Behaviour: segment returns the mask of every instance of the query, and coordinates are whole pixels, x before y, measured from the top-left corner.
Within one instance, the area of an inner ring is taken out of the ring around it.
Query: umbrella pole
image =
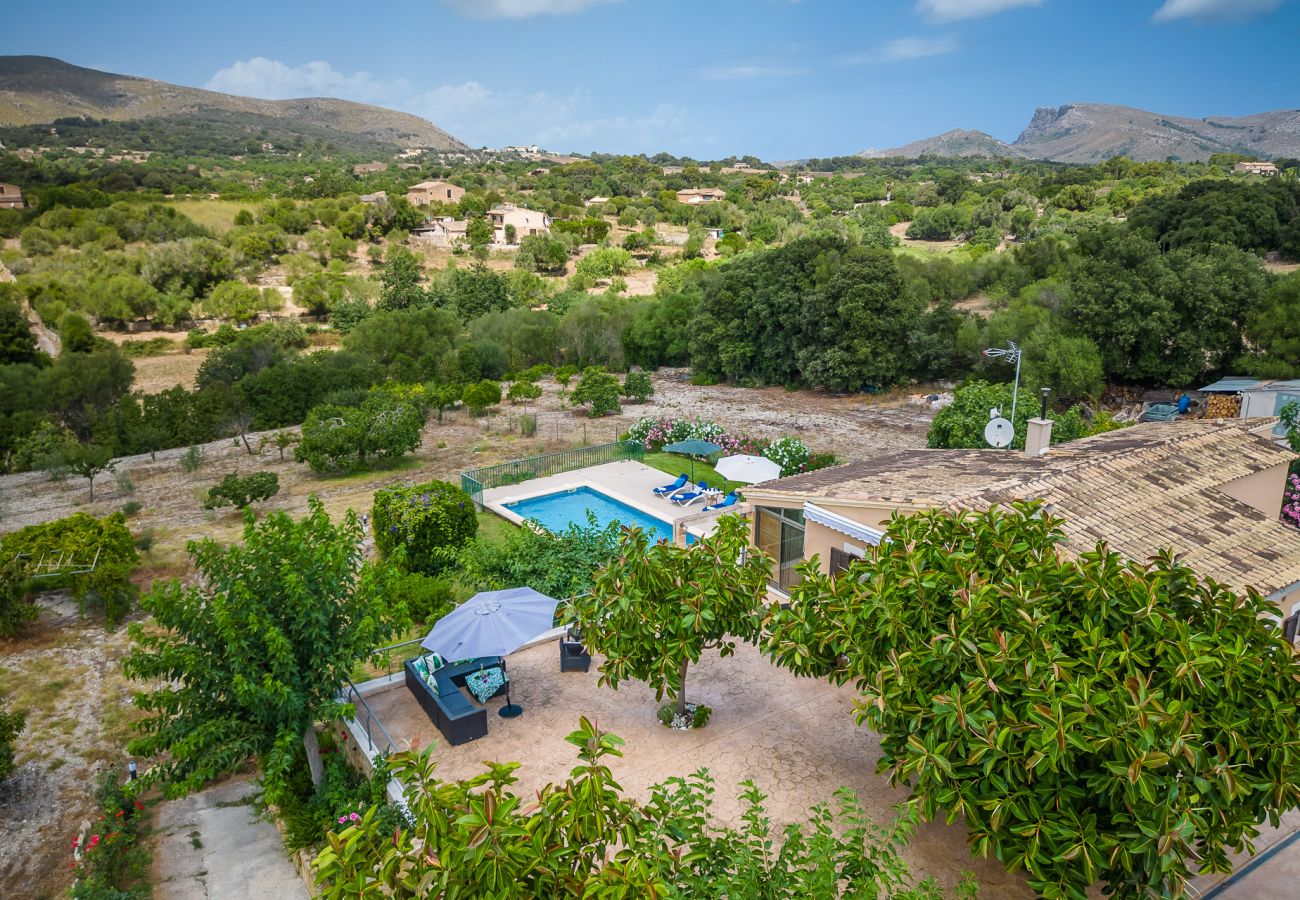
[[[506,718],[512,718],[517,717],[522,714],[523,708],[521,705],[513,704],[510,698],[510,684],[508,680],[506,683],[506,703],[499,711],[499,716]]]

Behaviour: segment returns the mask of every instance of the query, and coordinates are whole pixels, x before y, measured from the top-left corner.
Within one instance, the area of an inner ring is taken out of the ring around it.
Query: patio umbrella
[[[506,656],[554,626],[554,617],[558,601],[526,586],[479,593],[439,620],[421,644],[424,649],[437,653],[448,661],[493,656]],[[507,681],[507,702],[499,714],[505,717],[513,717],[522,713],[522,707],[511,703]]]
[[[671,453],[691,456],[691,480],[694,481],[694,474],[693,465],[695,457],[707,457],[720,452],[721,446],[699,439],[689,439],[664,446],[663,451]]]
[[[780,478],[781,472],[780,465],[762,456],[748,455],[735,455],[722,458],[716,463],[715,468],[721,475],[729,480],[751,484]]]

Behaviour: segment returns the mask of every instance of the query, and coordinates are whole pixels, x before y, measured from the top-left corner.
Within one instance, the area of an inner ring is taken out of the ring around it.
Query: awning
[[[1199,389],[1200,392],[1209,393],[1237,393],[1253,389],[1262,383],[1260,379],[1245,377],[1227,377]]]
[[[867,544],[875,546],[879,544],[884,535],[882,531],[862,524],[810,502],[805,502],[804,513],[807,519],[839,532]]]

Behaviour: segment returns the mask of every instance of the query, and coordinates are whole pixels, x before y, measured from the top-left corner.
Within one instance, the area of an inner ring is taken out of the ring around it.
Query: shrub
[[[148,552],[153,546],[155,539],[155,532],[153,528],[147,528],[133,537],[133,544],[137,550],[144,552]]]
[[[566,364],[555,371],[554,375],[556,381],[562,385],[568,386],[573,376],[577,374],[579,370],[577,366],[570,364]]]
[[[96,797],[101,814],[86,835],[84,846],[79,835],[73,842],[74,852],[80,854],[73,864],[76,880],[70,896],[76,900],[134,900],[151,896],[147,880],[150,856],[141,839],[148,818],[142,814],[144,805],[136,799],[122,769],[115,767],[107,770],[101,775]]]
[[[191,445],[186,452],[180,459],[180,465],[183,471],[187,473],[192,473],[198,470],[202,465],[204,457],[204,453],[203,448],[197,445]]]
[[[394,458],[419,448],[422,440],[423,419],[414,405],[382,392],[371,392],[359,407],[323,405],[313,408],[301,428],[300,441],[295,450],[295,459],[309,464],[313,471],[342,470],[347,471],[362,468],[373,459]]]
[[[626,376],[622,390],[623,395],[637,402],[645,402],[654,392],[653,384],[649,375],[643,372],[631,372]]]
[[[132,517],[138,514],[142,508],[142,504],[138,501],[132,500],[124,504],[122,508],[122,513],[128,517]]]
[[[620,387],[617,378],[598,367],[588,367],[584,372],[578,386],[573,390],[572,401],[576,404],[588,404],[588,416],[593,418],[622,412],[619,400]]]
[[[524,380],[520,380],[513,383],[508,391],[507,396],[511,403],[526,403],[531,400],[535,400],[542,396],[542,389],[534,383]]]
[[[497,382],[485,379],[473,384],[467,385],[462,392],[461,399],[462,403],[473,411],[475,415],[483,415],[487,409],[500,403],[502,398],[500,386]]]
[[[385,555],[391,554],[399,547],[405,547],[407,567],[412,571],[435,575],[447,568],[455,551],[468,542],[477,534],[478,522],[472,499],[456,485],[436,480],[425,483],[385,488],[375,492],[372,516],[376,546]]]
[[[551,597],[568,598],[589,590],[596,572],[617,553],[622,529],[616,520],[603,527],[589,514],[586,524],[574,523],[558,535],[525,527],[509,530],[504,542],[491,542],[480,538],[468,544],[459,555],[461,576],[465,582],[480,590],[502,589],[525,584]]]
[[[124,470],[116,472],[116,483],[119,493],[124,494],[132,494],[135,490],[135,485],[129,471]]]
[[[407,611],[413,622],[424,625],[431,625],[449,612],[455,605],[451,582],[441,578],[434,577],[418,572],[407,572],[399,576],[394,583],[394,592],[405,602]]]
[[[268,499],[279,492],[278,474],[267,471],[253,473],[245,477],[232,473],[225,476],[222,481],[210,489],[203,505],[205,509],[210,509],[231,506],[241,510],[254,502]]]
[[[520,434],[525,437],[533,437],[537,434],[538,426],[538,418],[536,414],[526,414],[519,417],[519,422]]]
[[[56,574],[44,573],[45,577],[28,585],[26,591],[37,585],[42,590],[68,590],[84,613],[86,601],[92,599],[102,604],[110,627],[114,625],[129,611],[138,591],[129,578],[140,560],[121,512],[98,519],[86,513],[78,513],[59,520],[25,527],[0,539],[0,560],[15,560],[19,558],[36,563],[62,557],[66,563]],[[23,564],[16,569],[11,569],[3,580],[9,583],[26,581],[30,574]],[[93,559],[94,567],[84,571]]]
[[[14,748],[17,738],[24,728],[26,723],[26,715],[23,711],[9,712],[0,704],[0,782],[15,770]]]

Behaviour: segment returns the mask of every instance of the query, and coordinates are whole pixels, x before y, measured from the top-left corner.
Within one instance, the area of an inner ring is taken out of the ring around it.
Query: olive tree
[[[657,699],[674,699],[678,716],[686,714],[686,686],[689,664],[698,662],[705,650],[717,649],[722,657],[733,655],[738,642],[757,642],[769,575],[769,558],[748,545],[748,525],[744,516],[722,516],[713,534],[686,548],[664,541],[653,543],[644,529],[632,528],[624,535],[618,555],[597,574],[590,592],[574,599],[568,610],[569,621],[580,628],[585,645],[605,658],[600,667],[600,683],[615,687],[628,678],[643,680],[655,691]]]
[[[1100,880],[1118,897],[1181,896],[1192,873],[1230,871],[1229,853],[1254,838],[1257,825],[1300,805],[1297,709],[1300,698],[1300,667],[1276,626],[1277,608],[1252,589],[1242,594],[1197,575],[1167,550],[1141,565],[1102,546],[1073,558],[1062,553],[1063,523],[1033,503],[979,513],[933,511],[891,520],[881,545],[839,577],[820,574],[810,560],[787,608],[769,613],[764,650],[793,671],[857,685],[856,719],[882,735],[880,770],[907,787],[923,814],[964,820],[973,852],[994,854],[1010,869],[1026,868],[1031,887],[1046,897],[1081,898]]]

